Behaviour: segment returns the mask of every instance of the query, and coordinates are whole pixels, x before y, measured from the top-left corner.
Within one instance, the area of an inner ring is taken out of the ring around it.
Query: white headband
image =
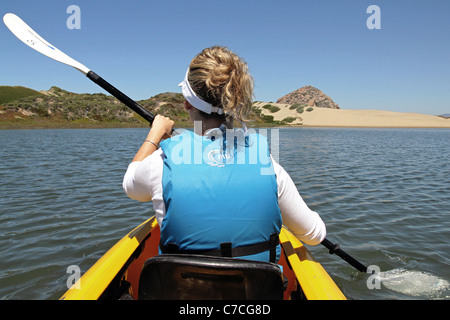
[[[188,80],[189,69],[188,67],[184,80],[177,86],[182,87],[182,93],[184,97],[191,105],[200,110],[208,114],[215,112],[219,114],[223,114],[223,108],[217,107],[215,107],[211,104],[206,102],[199,97],[198,97],[194,91],[191,87]]]

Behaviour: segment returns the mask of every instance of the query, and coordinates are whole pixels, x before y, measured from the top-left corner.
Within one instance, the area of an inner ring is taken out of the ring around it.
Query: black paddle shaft
[[[339,244],[335,244],[330,241],[326,239],[325,239],[320,243],[323,245],[327,248],[329,249],[329,253],[332,254],[334,253],[340,257],[354,267],[361,272],[367,273],[367,267],[362,264],[358,261],[339,248]]]
[[[92,71],[87,72],[87,77],[94,82],[111,94],[138,114],[141,116],[151,124],[152,124],[155,116],[140,105],[136,102],[120,91],[105,80]]]

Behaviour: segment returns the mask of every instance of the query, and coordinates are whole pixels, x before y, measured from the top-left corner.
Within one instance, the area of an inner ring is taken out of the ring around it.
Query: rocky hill
[[[320,90],[312,86],[307,85],[288,94],[277,100],[277,103],[284,104],[288,104],[292,105],[297,104],[306,106],[311,107],[316,107],[336,109],[341,109],[330,97],[326,95]]]

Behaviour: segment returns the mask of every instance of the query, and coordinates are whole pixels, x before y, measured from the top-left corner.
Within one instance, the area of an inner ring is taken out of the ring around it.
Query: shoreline
[[[386,125],[386,126],[382,125],[376,126],[367,126],[357,125],[351,126],[329,125],[302,125],[300,126],[291,126],[294,127],[317,128],[364,128],[381,129],[385,128],[386,129],[450,129],[450,126],[390,126]]]
[[[450,129],[450,125],[448,126],[381,126],[383,125],[377,126],[349,125],[344,126],[342,125],[287,125],[259,126],[255,126],[255,127],[248,125],[248,130],[253,128],[257,129],[262,128],[266,129],[269,128],[323,128],[362,129]],[[72,129],[140,129],[151,128],[148,126],[138,126],[118,125],[120,126],[112,125],[102,125],[95,124],[91,125],[70,125],[62,126],[58,125],[50,126],[27,126],[6,126],[0,125],[0,131],[7,130],[31,130]],[[193,126],[175,126],[175,128],[193,128]]]
[[[261,107],[267,104],[259,101],[256,106],[261,110],[261,114],[268,116],[273,116],[274,124],[249,121],[246,122],[248,128],[272,128],[276,127],[285,128],[293,128],[297,127],[312,128],[394,128],[404,129],[406,128],[429,129],[450,129],[450,118],[416,113],[404,113],[389,111],[367,110],[333,109],[313,107],[312,110],[299,113],[295,110],[290,109],[290,105],[271,103],[269,104],[280,108],[275,112],[271,112],[267,109]],[[149,123],[100,122],[80,121],[71,122],[67,121],[44,119],[10,119],[0,120],[0,130],[22,130],[45,129],[99,129],[122,128],[149,128]],[[175,123],[175,128],[187,128],[194,127],[192,123],[184,121]],[[288,124],[282,125],[275,123],[287,118],[296,119]]]

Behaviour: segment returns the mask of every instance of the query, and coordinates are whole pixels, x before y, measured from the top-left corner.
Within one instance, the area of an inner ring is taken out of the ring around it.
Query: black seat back
[[[278,264],[231,258],[215,257],[198,255],[176,254],[162,254],[149,259],[144,264],[140,277],[138,298],[144,300],[177,300],[181,299],[194,300],[244,300],[248,299],[261,300],[274,300],[283,298],[283,276]]]

